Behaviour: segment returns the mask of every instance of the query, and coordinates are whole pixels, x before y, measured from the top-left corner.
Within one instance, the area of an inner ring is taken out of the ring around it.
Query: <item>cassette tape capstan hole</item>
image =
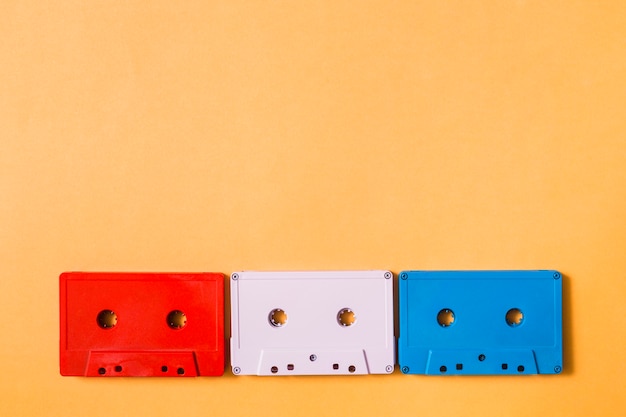
[[[99,326],[104,329],[111,329],[116,326],[118,319],[116,313],[111,310],[102,310],[98,315],[96,320]]]

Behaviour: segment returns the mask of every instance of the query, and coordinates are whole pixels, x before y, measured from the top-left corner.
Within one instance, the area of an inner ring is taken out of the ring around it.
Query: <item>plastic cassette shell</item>
[[[535,271],[402,271],[399,276],[399,315],[400,333],[398,339],[398,354],[401,371],[408,374],[450,375],[492,375],[557,374],[562,372],[562,274],[553,270]],[[440,314],[453,318],[451,323],[441,323],[438,319]],[[511,313],[517,314],[517,321],[508,321]]]
[[[346,374],[388,374],[393,372],[395,361],[395,344],[393,314],[393,274],[388,271],[335,271],[313,272],[236,272],[231,275],[231,305],[232,313],[231,360],[232,370],[235,375],[323,375]],[[272,316],[277,311],[284,315],[284,323],[275,323]],[[352,323],[341,323],[343,313],[356,320]]]
[[[60,275],[60,373],[65,376],[218,376],[223,374],[225,362],[224,351],[224,276],[220,273],[117,273],[95,272],[67,272]]]

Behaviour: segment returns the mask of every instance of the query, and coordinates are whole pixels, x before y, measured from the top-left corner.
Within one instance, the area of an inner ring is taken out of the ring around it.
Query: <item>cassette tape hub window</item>
[[[366,374],[370,373],[387,374],[393,372],[395,360],[395,338],[393,332],[393,275],[388,271],[345,271],[299,272],[238,272],[231,275],[231,302],[232,314],[231,361],[233,373],[237,375],[301,375]]]

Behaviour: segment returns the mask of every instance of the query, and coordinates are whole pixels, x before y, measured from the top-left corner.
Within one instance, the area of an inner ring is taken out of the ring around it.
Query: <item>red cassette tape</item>
[[[67,272],[60,275],[60,373],[65,376],[218,376],[224,373],[224,276],[220,273],[103,273]]]

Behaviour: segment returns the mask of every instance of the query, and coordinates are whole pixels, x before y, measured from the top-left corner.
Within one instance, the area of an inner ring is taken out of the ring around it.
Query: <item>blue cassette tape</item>
[[[556,271],[541,270],[537,271],[404,271],[399,274],[399,313],[400,335],[398,342],[398,354],[401,371],[406,374],[451,375],[490,375],[557,374],[562,371],[562,275]]]

